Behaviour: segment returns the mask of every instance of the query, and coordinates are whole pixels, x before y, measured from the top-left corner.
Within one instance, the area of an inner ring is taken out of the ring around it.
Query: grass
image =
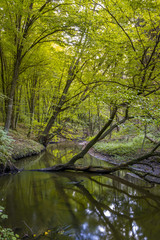
[[[145,143],[143,149],[142,148],[143,141],[144,137],[143,135],[139,135],[139,136],[131,138],[127,141],[128,140],[117,141],[117,140],[109,142],[101,142],[97,143],[94,147],[95,150],[104,154],[107,154],[113,157],[118,160],[123,161],[130,160],[145,153],[146,152],[150,151],[153,147],[153,144],[151,143],[147,140],[145,140]]]

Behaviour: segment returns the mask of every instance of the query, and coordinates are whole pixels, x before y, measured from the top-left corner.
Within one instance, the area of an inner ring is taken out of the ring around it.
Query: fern
[[[11,158],[11,151],[12,149],[11,144],[13,141],[13,139],[9,136],[7,134],[1,127],[0,130],[0,163],[6,164],[4,163],[8,162],[6,161]]]

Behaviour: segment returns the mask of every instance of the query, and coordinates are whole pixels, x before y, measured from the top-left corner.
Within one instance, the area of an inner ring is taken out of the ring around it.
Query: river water
[[[130,240],[134,239],[153,240],[160,240],[160,185],[153,186],[133,176],[126,172],[122,172],[112,175],[100,175],[81,173],[67,172],[49,173],[25,171],[18,174],[2,177],[0,179],[0,205],[5,207],[8,218],[5,222],[5,226],[12,228],[22,237],[28,235],[32,239],[40,239],[67,240],[71,239],[80,240]],[[19,161],[17,165],[26,169],[34,169],[48,167],[57,164],[66,162],[80,149],[74,144],[65,142],[60,144],[56,144],[49,146],[47,151],[38,156],[24,159]],[[85,160],[89,164],[96,164],[94,165],[104,164],[104,162],[90,156],[86,155],[85,159],[79,163],[83,164]]]

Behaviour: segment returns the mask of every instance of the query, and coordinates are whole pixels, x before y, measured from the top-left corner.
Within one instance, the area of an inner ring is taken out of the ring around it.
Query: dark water
[[[35,238],[33,236],[29,239],[51,239],[57,240],[62,239],[91,240],[116,240],[127,239],[160,240],[160,186],[152,186],[127,174],[127,172],[122,172],[117,175],[99,175],[68,172],[64,173],[53,173],[31,172],[27,171],[13,176],[8,176],[0,178],[0,205],[4,206],[9,217],[6,221],[5,225],[14,229],[22,237],[26,234],[30,235],[36,234]],[[47,167],[57,163],[63,163],[70,159],[73,154],[78,151],[77,147],[72,144],[64,143],[50,146],[47,152],[39,156],[26,159],[18,163],[19,167],[24,165],[26,169],[30,169]],[[98,165],[99,161],[88,155],[85,160],[89,163]],[[79,185],[74,183],[83,180]]]

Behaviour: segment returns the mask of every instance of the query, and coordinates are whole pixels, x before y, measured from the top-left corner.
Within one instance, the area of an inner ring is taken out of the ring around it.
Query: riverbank
[[[156,157],[151,157],[149,158],[139,162],[131,166],[129,166],[129,169],[134,172],[137,176],[151,183],[155,183],[160,184],[160,157],[158,156],[154,156]],[[118,166],[125,163],[129,162],[129,161],[137,158],[144,155],[148,152],[150,151],[150,147],[145,149],[140,153],[140,151],[137,151],[137,153],[130,152],[127,156],[125,155],[123,160],[122,157],[124,156],[112,155],[108,154],[107,151],[101,150],[98,149],[100,148],[95,147],[94,148],[90,150],[90,154],[93,156],[105,161],[115,166]]]
[[[122,154],[118,155],[108,154],[108,152],[110,152],[106,146],[107,146],[107,143],[101,142],[96,145],[87,152],[92,156],[96,158],[106,162],[112,165],[113,166],[118,166],[125,163],[129,162],[129,161],[141,156],[144,155],[151,150],[151,148],[150,150],[151,145],[148,145],[144,150],[140,152],[140,147],[139,150],[137,145],[137,153],[133,153],[133,151],[127,152],[127,155],[124,154],[124,158]],[[160,184],[160,157],[156,156],[157,157],[151,157],[131,166],[128,167],[128,171],[132,170],[132,174],[134,171],[135,176],[151,183],[153,183]],[[87,142],[88,141],[84,141],[79,143],[80,145],[85,146],[86,146]]]
[[[104,142],[100,142],[93,147],[93,148],[89,150],[89,154],[97,158],[117,166],[123,163],[127,163],[129,161],[150,151],[154,147],[149,142],[141,152],[140,150],[139,139],[138,137],[138,142],[134,140],[134,147],[130,144],[125,143],[121,143],[118,145],[112,143],[111,147],[108,145],[111,143]],[[42,152],[45,148],[44,146],[33,139],[28,138],[26,135],[25,127],[22,127],[17,130],[10,130],[9,134],[10,141],[10,145],[8,148],[6,159],[7,157],[11,160],[7,162],[7,172],[10,172],[11,163],[14,163],[14,160],[22,159],[22,158],[31,156],[36,155]],[[150,182],[160,183],[160,157],[152,157],[142,161],[128,168],[136,172],[139,176]],[[6,164],[2,162],[0,168],[0,173],[1,175],[6,167]],[[85,146],[88,143],[85,141],[78,144]],[[13,170],[14,172],[14,167]],[[16,172],[16,167],[15,170]]]
[[[4,131],[2,127],[0,129],[0,175],[2,175],[8,173],[16,173],[18,170],[14,164],[16,159],[17,160],[26,157],[36,155],[42,152],[45,148],[44,146],[33,139],[28,138],[26,135],[27,130],[26,132],[25,126],[21,126],[16,130],[10,130],[8,134]]]
[[[45,150],[45,147],[41,144],[34,140],[29,138],[26,136],[21,132],[11,130],[9,133],[13,140],[12,144],[11,155],[12,159],[17,160],[22,158],[31,156],[36,155],[40,153],[44,150]]]

